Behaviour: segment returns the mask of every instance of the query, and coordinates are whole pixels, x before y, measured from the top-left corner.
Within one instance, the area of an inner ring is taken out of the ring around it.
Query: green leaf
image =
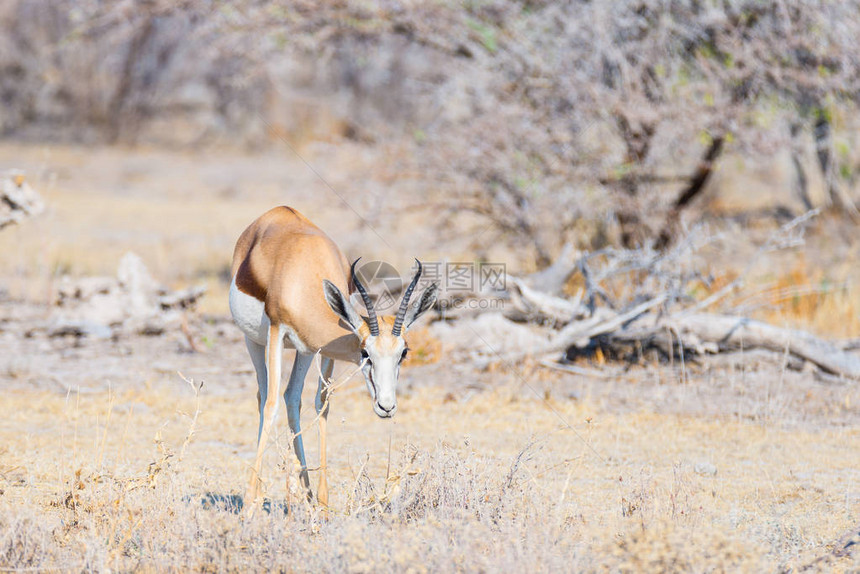
[[[470,28],[477,32],[485,49],[492,53],[496,52],[498,48],[496,33],[496,30],[484,23],[470,18],[467,23]]]

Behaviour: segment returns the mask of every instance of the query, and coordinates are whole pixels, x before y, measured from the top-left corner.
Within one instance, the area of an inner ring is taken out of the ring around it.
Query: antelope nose
[[[397,405],[393,405],[389,408],[387,408],[381,404],[382,403],[377,402],[377,406],[383,411],[386,413],[389,413],[393,411],[396,406]]]

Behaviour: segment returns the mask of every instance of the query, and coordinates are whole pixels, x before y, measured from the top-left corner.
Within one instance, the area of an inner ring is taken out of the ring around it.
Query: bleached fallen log
[[[603,307],[596,309],[593,315],[586,319],[571,322],[559,332],[548,343],[528,348],[507,355],[503,358],[508,361],[518,361],[527,356],[565,351],[572,346],[584,347],[591,338],[616,331],[628,323],[638,318],[652,309],[662,304],[667,298],[667,294],[662,294],[632,308],[625,312],[619,313]]]
[[[805,331],[781,328],[759,321],[743,317],[737,317],[713,314],[689,313],[675,316],[665,322],[666,326],[675,330],[683,342],[685,336],[693,335],[700,340],[717,344],[720,350],[729,350],[759,347],[778,352],[788,352],[813,363],[825,371],[851,378],[860,378],[860,357],[844,351],[834,344],[821,339]]]
[[[87,277],[76,279],[69,277],[62,278],[58,289],[51,321],[47,327],[48,333],[53,336],[67,336],[108,337],[114,334],[129,333],[148,335],[157,335],[181,326],[188,336],[187,325],[183,325],[184,318],[183,311],[192,308],[206,292],[206,287],[199,286],[173,292],[166,290],[152,277],[141,258],[132,253],[126,253],[120,260],[116,277]],[[190,347],[195,348],[194,340],[189,340]]]
[[[652,321],[647,313],[660,302],[658,297],[625,312],[608,319],[593,318],[568,324],[545,348],[532,349],[531,353],[559,351],[584,346],[592,338],[601,335],[610,335],[603,344],[623,348],[639,343],[643,348],[657,348],[668,355],[691,353],[700,355],[731,352],[741,349],[762,349],[778,353],[787,353],[816,365],[824,372],[851,379],[860,379],[860,356],[846,351],[836,344],[821,339],[805,331],[782,328],[745,317],[699,313],[682,313]],[[545,357],[540,363],[552,368],[561,368],[556,364],[549,365]],[[642,319],[630,325],[638,316]],[[650,323],[643,327],[642,322]]]
[[[548,320],[557,325],[565,325],[574,320],[588,315],[588,309],[582,304],[583,292],[581,291],[572,299],[557,297],[531,287],[523,280],[513,276],[507,276],[508,291],[512,308],[506,314],[513,319],[527,320],[542,323]]]
[[[205,295],[207,290],[205,286],[197,286],[174,292],[169,292],[159,296],[158,301],[162,310],[175,309],[182,309],[191,308],[195,306],[199,299]]]
[[[622,313],[615,313],[605,308],[600,308],[596,310],[594,315],[589,319],[570,323],[556,335],[543,352],[560,351],[575,345],[580,347],[593,337],[613,332],[665,302],[667,298],[667,294],[661,294]]]
[[[673,356],[682,352],[700,355],[721,353],[719,345],[711,341],[703,340],[694,333],[687,332],[681,337],[674,326],[653,319],[650,325],[642,326],[637,323],[612,333],[608,344],[618,347],[626,346],[631,347],[636,346],[640,349],[651,348],[657,348],[667,356]],[[643,316],[643,322],[647,319]]]
[[[524,282],[530,287],[551,295],[557,295],[561,294],[568,279],[576,270],[578,265],[577,260],[580,254],[576,251],[571,243],[566,243],[557,259],[549,266],[524,278]]]
[[[10,225],[19,223],[28,217],[32,217],[44,211],[45,207],[43,200],[35,190],[28,184],[22,171],[18,170],[10,170],[0,174],[0,229]]]

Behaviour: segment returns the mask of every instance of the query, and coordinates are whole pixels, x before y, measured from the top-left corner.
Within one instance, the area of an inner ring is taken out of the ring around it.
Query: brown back
[[[323,293],[323,279],[328,279],[344,293],[350,293],[348,261],[336,244],[321,230],[295,209],[283,206],[274,208],[258,218],[241,234],[234,251],[231,272],[240,291],[262,301],[271,322],[289,326],[307,347],[313,350],[323,348],[335,340],[352,333],[340,324],[340,320],[328,306]]]

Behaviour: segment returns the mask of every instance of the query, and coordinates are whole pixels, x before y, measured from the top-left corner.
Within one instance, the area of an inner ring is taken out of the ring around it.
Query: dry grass
[[[755,316],[778,325],[787,325],[805,328],[826,336],[840,338],[860,338],[860,290],[856,285],[856,272],[852,265],[844,264],[824,269],[819,265],[808,262],[804,256],[799,256],[791,269],[770,278],[754,288],[751,292],[737,302],[743,306],[749,308]]]
[[[230,509],[245,482],[255,425],[253,398],[244,394],[209,395],[205,386],[198,405],[192,392],[180,383],[176,386],[93,394],[10,393],[3,398],[9,416],[0,427],[3,461],[0,471],[0,568],[62,570],[237,570],[449,571],[454,570],[771,571],[812,561],[857,520],[856,457],[860,444],[858,429],[792,432],[750,424],[643,413],[614,417],[587,403],[552,401],[551,407],[579,431],[575,436],[539,401],[521,397],[514,387],[488,391],[465,401],[453,401],[433,387],[403,396],[396,424],[375,420],[358,384],[352,384],[335,399],[330,424],[332,511],[326,519],[317,508],[300,505],[284,516],[284,465],[272,462],[292,459],[282,435],[270,455],[265,478],[273,510],[247,522]],[[849,559],[837,567],[847,570],[860,566]],[[183,459],[178,456],[193,430]],[[309,432],[310,452],[316,447]]]
[[[410,364],[414,365],[429,364],[437,362],[442,358],[443,352],[443,347],[442,342],[431,334],[430,330],[426,327],[417,327],[409,331],[407,337],[410,350]]]

